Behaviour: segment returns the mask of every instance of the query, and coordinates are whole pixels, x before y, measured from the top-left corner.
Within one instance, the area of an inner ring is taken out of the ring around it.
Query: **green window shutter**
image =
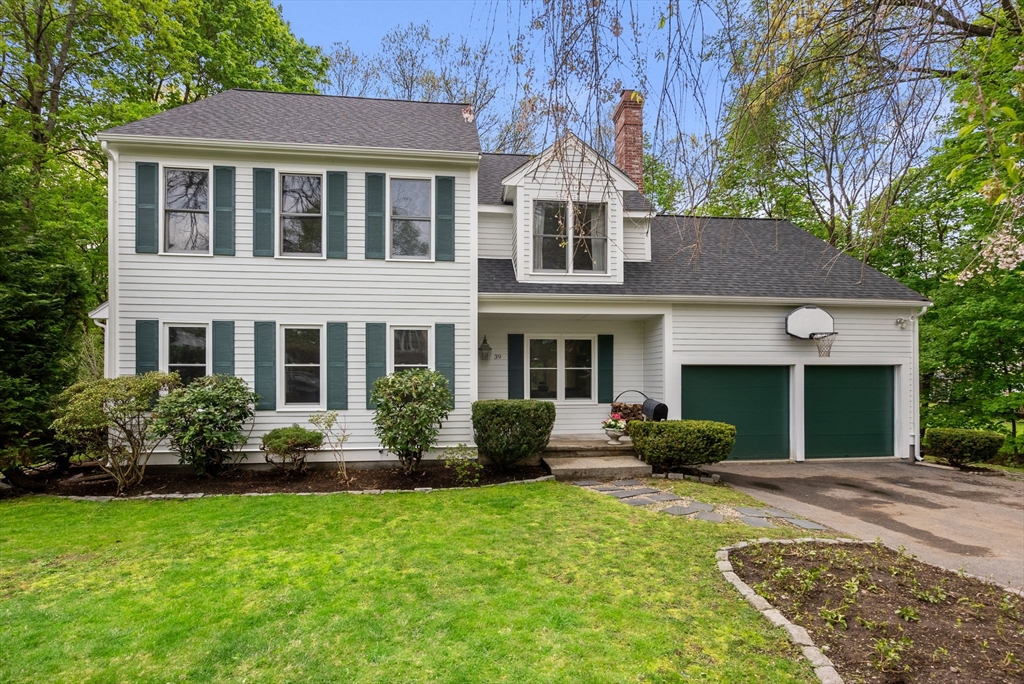
[[[212,321],[212,374],[229,375],[235,375],[235,325],[233,321]]]
[[[326,254],[327,258],[347,259],[347,172],[327,172],[327,228],[326,233],[327,247]]]
[[[435,261],[455,261],[455,256],[455,178],[438,176],[435,180]]]
[[[136,337],[135,341],[136,351],[136,376],[159,370],[159,324],[157,320],[136,320]]]
[[[614,374],[613,358],[614,354],[614,335],[598,335],[597,341],[598,385],[598,403],[611,403],[614,398],[613,380]]]
[[[274,169],[256,168],[253,171],[253,256],[266,257],[274,257],[274,239],[275,173]]]
[[[372,400],[373,385],[378,378],[386,375],[386,356],[387,352],[386,325],[382,323],[366,323],[366,400],[368,409],[376,409],[376,404]]]
[[[348,410],[348,334],[347,323],[329,322],[327,328],[327,398],[326,409],[331,410]]]
[[[385,259],[385,175],[378,173],[366,173],[365,200],[365,259]]]
[[[136,237],[135,252],[140,253],[158,253],[158,167],[157,163],[136,162]]]
[[[435,324],[435,370],[446,377],[452,398],[451,405],[454,409],[456,388],[455,383],[455,324]]]
[[[276,410],[276,322],[257,321],[254,325],[255,391],[260,397],[256,406],[256,410]]]
[[[508,334],[508,399],[524,399],[524,334]]]
[[[213,226],[213,254],[235,256],[235,167],[213,166],[213,189],[214,203]]]

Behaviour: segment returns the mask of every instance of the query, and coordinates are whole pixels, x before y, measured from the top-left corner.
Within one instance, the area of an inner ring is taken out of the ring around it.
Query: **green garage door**
[[[789,368],[785,366],[682,366],[682,419],[700,419],[720,421],[735,425],[737,429],[736,443],[730,459],[788,459],[790,450],[789,423]]]
[[[894,452],[894,368],[890,366],[806,366],[805,371],[805,429],[807,458],[870,456],[892,456]]]

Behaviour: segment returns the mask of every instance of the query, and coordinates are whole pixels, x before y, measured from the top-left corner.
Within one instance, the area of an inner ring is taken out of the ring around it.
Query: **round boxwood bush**
[[[674,420],[670,421],[629,421],[629,433],[635,450],[643,461],[653,466],[659,466],[667,469],[716,463],[725,459],[731,452],[735,442],[736,426],[719,422],[700,420]]]
[[[989,431],[949,428],[927,428],[923,443],[927,454],[946,461],[951,466],[962,467],[972,463],[982,463],[992,461],[1006,441],[1005,435]]]
[[[262,436],[261,448],[265,453],[266,461],[280,468],[284,468],[292,472],[302,472],[305,468],[306,454],[310,451],[320,450],[324,437],[322,433],[304,428],[296,424],[289,427],[283,427],[272,430]]]
[[[472,406],[472,419],[475,439],[479,453],[487,458],[499,468],[504,469],[544,450],[547,446],[556,416],[555,406],[551,402],[535,400],[486,400],[475,402]]]

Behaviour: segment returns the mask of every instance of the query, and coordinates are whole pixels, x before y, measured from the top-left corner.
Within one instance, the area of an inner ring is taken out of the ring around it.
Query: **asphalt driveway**
[[[767,504],[816,521],[848,535],[864,539],[880,538],[891,547],[903,546],[923,560],[953,570],[964,569],[972,574],[987,576],[1004,585],[1024,589],[1024,479],[964,473],[947,469],[897,461],[828,462],[725,462],[706,469],[720,473],[723,480]]]

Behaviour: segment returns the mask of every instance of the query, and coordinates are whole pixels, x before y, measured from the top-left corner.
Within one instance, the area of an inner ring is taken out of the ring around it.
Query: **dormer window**
[[[534,272],[584,273],[606,273],[608,266],[608,234],[606,205],[597,203],[570,203],[558,201],[535,201],[534,206]]]

